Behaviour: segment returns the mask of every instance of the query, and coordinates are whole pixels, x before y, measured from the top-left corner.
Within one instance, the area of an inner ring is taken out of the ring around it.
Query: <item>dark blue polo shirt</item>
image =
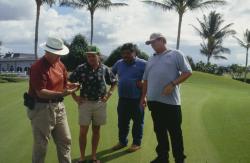
[[[141,95],[141,89],[137,87],[137,82],[142,80],[143,75],[146,65],[146,61],[142,59],[136,58],[135,58],[134,62],[130,64],[126,63],[123,59],[118,60],[114,65],[112,68],[113,73],[118,75],[118,90],[119,96],[120,98],[124,98],[139,99]]]

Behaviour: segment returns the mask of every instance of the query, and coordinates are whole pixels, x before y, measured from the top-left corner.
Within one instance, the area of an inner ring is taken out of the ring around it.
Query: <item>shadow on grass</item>
[[[111,149],[107,149],[102,151],[101,151],[97,153],[97,157],[101,162],[102,163],[108,162],[114,159],[118,158],[127,154],[131,154],[126,150],[120,151],[115,151]],[[77,163],[77,162],[79,159],[80,158],[76,158],[72,160],[72,163]],[[87,155],[89,156],[86,156],[86,160],[90,160],[91,159],[91,155]]]

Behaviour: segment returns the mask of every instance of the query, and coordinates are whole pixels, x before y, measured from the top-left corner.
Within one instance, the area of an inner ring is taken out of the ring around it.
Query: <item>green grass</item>
[[[186,163],[250,163],[250,128],[249,130],[250,122],[250,85],[224,77],[220,77],[202,73],[197,72],[181,87],[182,93],[183,129],[185,151],[188,157]],[[30,122],[27,118],[25,109],[23,105],[22,95],[29,85],[25,82],[19,83],[4,83],[0,84],[0,132],[1,136],[0,143],[0,163],[15,162],[27,163],[31,161],[32,139]],[[142,149],[137,152],[130,154],[126,153],[125,149],[115,152],[109,150],[113,145],[117,143],[117,115],[116,111],[117,99],[117,95],[114,94],[108,104],[108,123],[102,128],[100,145],[98,151],[102,162],[117,163],[147,163],[155,157],[155,151],[156,142],[149,110],[147,110],[145,116],[145,125]],[[72,137],[72,159],[76,159],[79,157],[78,140],[77,107],[70,97],[65,100]],[[46,163],[57,163],[57,158],[54,144],[51,140],[46,158]],[[91,131],[89,134],[89,140],[87,148],[87,155],[89,155],[91,150],[90,141]],[[131,142],[131,133],[129,141]]]

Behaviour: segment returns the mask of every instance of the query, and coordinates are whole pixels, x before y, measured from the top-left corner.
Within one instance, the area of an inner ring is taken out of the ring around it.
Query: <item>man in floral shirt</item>
[[[78,66],[75,71],[73,71],[71,75],[69,80],[72,81],[78,82],[81,84],[80,95],[72,94],[72,96],[79,106],[79,123],[80,127],[79,144],[81,156],[78,162],[82,163],[86,162],[85,157],[85,152],[87,140],[87,135],[89,126],[92,121],[92,158],[91,162],[96,163],[100,162],[96,157],[96,153],[100,136],[100,126],[106,124],[106,103],[110,96],[111,96],[116,84],[116,78],[107,66],[103,65],[100,61],[100,53],[99,49],[95,46],[89,46],[86,53],[87,57],[87,63]],[[109,91],[107,91],[106,85],[111,85]]]

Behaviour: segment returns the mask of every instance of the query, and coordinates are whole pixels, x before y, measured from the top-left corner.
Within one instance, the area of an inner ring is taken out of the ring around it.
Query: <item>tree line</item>
[[[86,57],[85,53],[89,44],[85,37],[83,35],[79,34],[73,38],[73,39],[71,43],[64,41],[65,45],[69,48],[69,54],[61,57],[61,60],[69,71],[70,71],[74,70],[77,66],[85,62],[86,62]],[[106,56],[102,54],[101,55],[101,61],[106,65],[110,67],[118,60],[121,59],[121,46],[118,46],[117,48],[112,51],[110,55],[109,55],[107,59]],[[137,45],[135,45],[137,57],[146,60],[148,60],[148,54],[147,54],[143,51],[139,49]]]
[[[232,36],[238,41],[239,45],[246,49],[246,59],[244,71],[245,72],[244,79],[246,81],[248,61],[248,53],[250,45],[250,33],[247,28],[242,39],[235,36],[236,31],[232,29],[231,30],[233,23],[228,24],[224,25],[225,20],[223,18],[221,14],[215,11],[211,11],[208,15],[203,15],[203,19],[197,19],[200,27],[193,26],[195,30],[200,36],[202,40],[200,52],[203,55],[207,57],[207,64],[211,63],[210,62],[211,58],[218,59],[228,59],[222,54],[226,53],[230,53],[230,49],[223,46],[223,42],[226,37],[234,35]],[[93,42],[94,32],[94,14],[97,9],[103,9],[108,10],[114,7],[122,7],[127,6],[130,4],[122,3],[114,3],[110,0],[36,0],[36,16],[35,39],[35,47],[34,49],[35,57],[38,58],[37,52],[38,32],[40,11],[40,7],[44,4],[48,4],[50,7],[54,4],[59,4],[59,6],[65,6],[69,7],[85,9],[89,11],[91,20],[91,29],[90,44],[94,43]],[[178,13],[178,29],[176,45],[176,49],[179,49],[180,45],[181,32],[182,22],[185,14],[189,11],[194,11],[200,9],[207,9],[211,7],[218,6],[226,5],[228,1],[222,0],[163,0],[160,2],[151,0],[141,1],[146,4],[151,5],[164,11],[174,11]]]

